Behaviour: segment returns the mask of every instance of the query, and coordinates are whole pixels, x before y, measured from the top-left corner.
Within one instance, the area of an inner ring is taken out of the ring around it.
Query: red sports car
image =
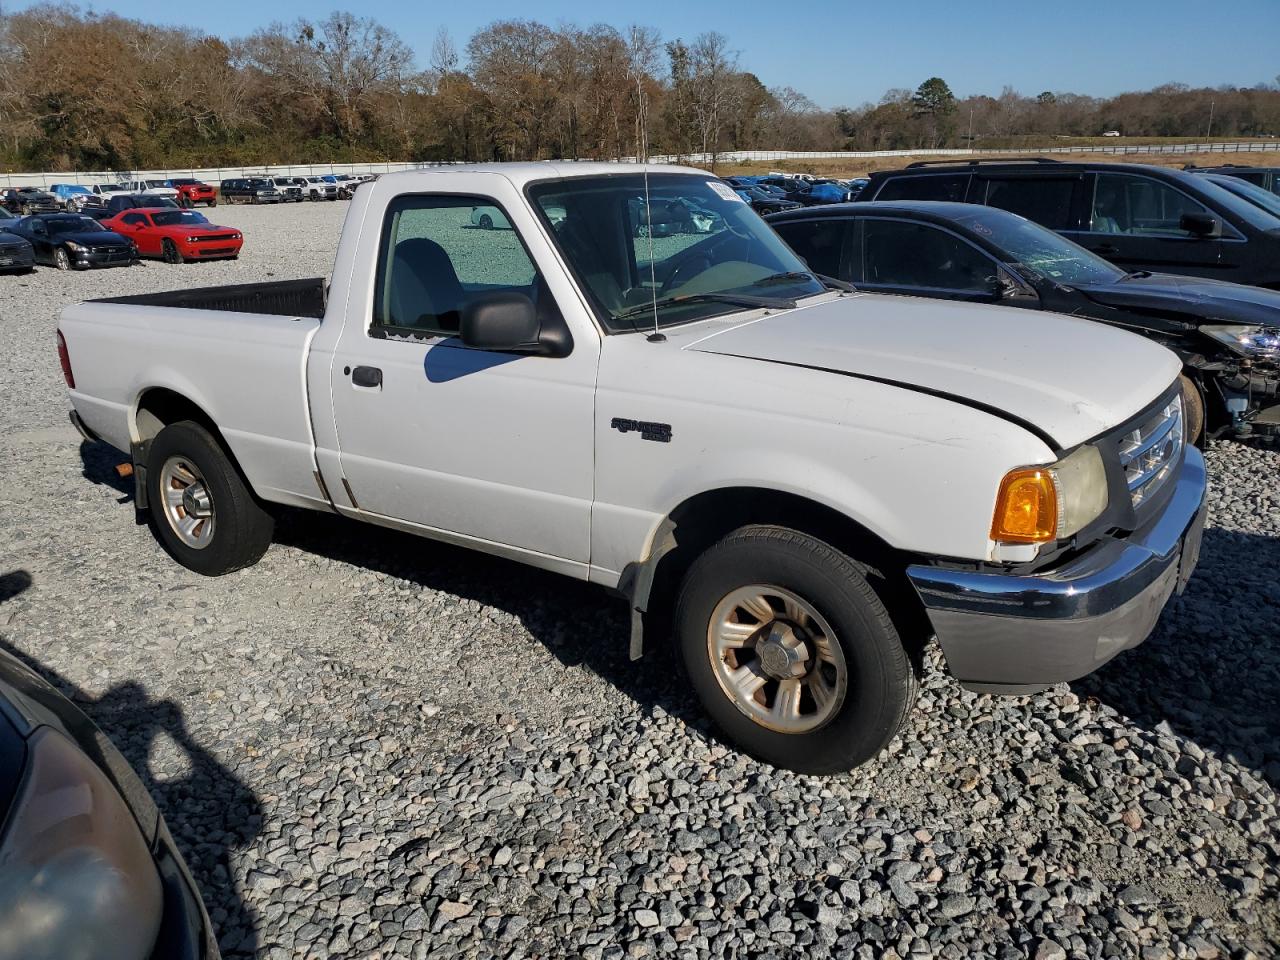
[[[194,260],[237,258],[244,240],[239,230],[211,224],[203,214],[188,210],[168,208],[143,208],[128,210],[102,222],[104,226],[133,241],[141,256],[159,257],[170,264]]]
[[[210,207],[217,206],[217,191],[210,185],[191,178],[178,178],[168,180],[167,184],[177,190],[179,205],[190,208],[202,202]]]

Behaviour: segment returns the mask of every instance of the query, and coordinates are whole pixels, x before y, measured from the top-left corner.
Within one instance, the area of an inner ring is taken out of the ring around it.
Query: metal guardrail
[[[708,163],[714,161],[721,163],[805,159],[837,159],[882,158],[905,156],[923,157],[1024,155],[1039,154],[1177,155],[1182,154],[1280,151],[1280,138],[1274,140],[1169,144],[1069,146],[1033,146],[1002,148],[960,149],[918,149],[867,151],[836,151],[816,152],[794,151],[724,151],[713,155],[706,153],[654,156],[649,160],[660,163]]]
[[[974,149],[918,149],[875,151],[835,151],[815,152],[779,150],[727,151],[713,155],[707,153],[655,156],[649,159],[655,163],[730,163],[750,161],[879,158],[903,156],[923,157],[1024,155],[1029,154],[1095,154],[1132,155],[1253,152],[1280,151],[1280,139],[1256,141],[1134,145],[1054,146]],[[29,186],[46,187],[54,183],[102,184],[137,179],[163,179],[187,177],[216,183],[224,179],[257,176],[313,176],[331,174],[384,173],[451,165],[448,161],[428,163],[397,162],[342,164],[309,164],[174,168],[163,170],[38,172],[0,174],[4,187]],[[636,157],[625,157],[620,162],[636,162]]]

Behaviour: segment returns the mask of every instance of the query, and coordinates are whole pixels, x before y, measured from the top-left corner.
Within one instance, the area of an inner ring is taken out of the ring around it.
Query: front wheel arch
[[[676,595],[686,572],[705,550],[735,530],[748,525],[768,525],[784,527],[819,538],[868,567],[871,586],[882,599],[917,666],[933,631],[925,609],[904,573],[911,559],[853,518],[816,500],[768,488],[736,487],[705,491],[686,499],[659,524],[645,559],[627,565],[617,588],[628,598],[632,612],[630,655],[633,660],[669,636]]]

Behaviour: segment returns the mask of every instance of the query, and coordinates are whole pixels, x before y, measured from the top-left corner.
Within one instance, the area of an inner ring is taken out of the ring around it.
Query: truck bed
[[[323,319],[327,296],[325,277],[208,287],[97,299],[89,302],[221,311]]]

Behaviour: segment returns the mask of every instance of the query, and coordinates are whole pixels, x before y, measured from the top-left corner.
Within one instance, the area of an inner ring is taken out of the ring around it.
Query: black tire
[[[172,264],[180,264],[184,262],[182,257],[173,241],[169,239],[164,239],[162,246],[162,257],[165,263]]]
[[[827,774],[847,771],[876,756],[900,730],[914,702],[918,684],[914,666],[885,607],[865,576],[868,569],[822,541],[791,529],[773,526],[747,526],[734,531],[702,554],[692,565],[682,585],[676,612],[676,632],[687,674],[705,709],[730,740],[749,753],[773,765],[808,774]],[[803,599],[829,623],[847,666],[847,684],[843,701],[823,726],[803,732],[785,734],[757,723],[727,694],[717,678],[708,639],[712,617],[718,605],[734,591],[752,584],[772,584]]]
[[[1205,404],[1203,395],[1196,383],[1183,373],[1180,378],[1184,410],[1184,420],[1186,437],[1188,444],[1202,445],[1205,422]]]
[[[274,519],[258,502],[219,443],[205,427],[193,421],[180,421],[165,427],[152,441],[148,458],[146,482],[151,528],[158,541],[175,560],[189,569],[207,576],[220,576],[254,564],[263,556],[272,541]],[[194,466],[203,480],[213,507],[214,526],[209,543],[201,548],[191,547],[179,537],[166,514],[161,479],[164,465],[175,456]]]
[[[65,248],[59,247],[54,250],[54,264],[55,268],[61,271],[66,271],[71,269],[71,263],[69,255]]]
[[[213,199],[208,202],[208,207],[215,207],[218,205],[218,201],[215,199]]]

